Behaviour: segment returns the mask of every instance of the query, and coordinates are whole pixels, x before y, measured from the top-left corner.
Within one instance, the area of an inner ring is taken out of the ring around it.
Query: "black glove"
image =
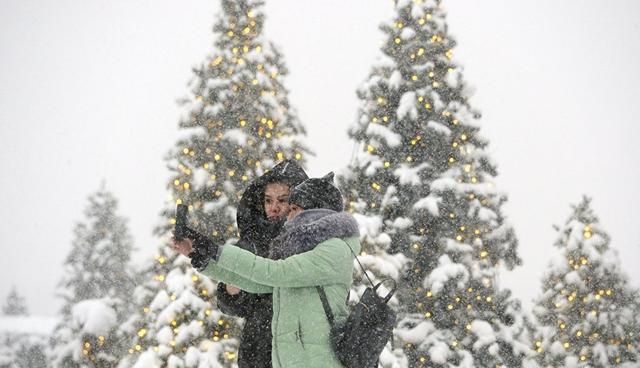
[[[211,259],[217,260],[218,247],[212,240],[192,229],[188,228],[187,230],[188,238],[192,239],[193,243],[193,249],[189,256],[192,266],[199,271],[203,271],[207,266]]]

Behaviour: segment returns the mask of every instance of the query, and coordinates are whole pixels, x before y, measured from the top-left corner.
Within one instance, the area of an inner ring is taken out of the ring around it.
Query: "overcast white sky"
[[[165,184],[169,176],[162,159],[174,143],[180,110],[174,101],[186,93],[192,65],[202,61],[213,45],[212,27],[219,2],[200,0],[6,0],[0,1],[0,224],[0,303],[15,284],[26,299],[33,314],[56,315],[61,302],[54,298],[55,287],[62,274],[62,262],[71,247],[73,225],[82,218],[87,196],[97,190],[102,179],[120,200],[120,213],[127,217],[138,249],[136,261],[152,255],[159,242],[150,234],[166,198]],[[640,4],[636,1],[489,0],[479,1],[444,0],[451,32],[459,43],[453,57],[465,67],[465,79],[476,88],[473,104],[483,112],[482,127],[500,171],[496,184],[511,197],[504,210],[517,231],[524,265],[501,278],[527,306],[540,289],[539,280],[551,254],[556,235],[550,225],[562,223],[585,192],[594,198],[593,205],[622,259],[622,266],[635,286],[640,286],[640,172],[640,102]],[[282,48],[290,73],[287,81],[291,99],[308,131],[308,144],[318,155],[309,161],[310,175],[317,176],[347,165],[353,147],[345,133],[355,120],[357,108],[356,87],[366,78],[383,39],[378,24],[392,15],[392,0],[266,0],[266,35]]]

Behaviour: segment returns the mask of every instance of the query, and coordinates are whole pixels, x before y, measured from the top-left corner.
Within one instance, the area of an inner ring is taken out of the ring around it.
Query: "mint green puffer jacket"
[[[272,348],[273,368],[343,368],[330,347],[329,338],[330,327],[315,286],[323,286],[337,323],[345,321],[347,313],[345,303],[352,280],[353,266],[353,256],[345,241],[357,255],[360,250],[360,244],[357,237],[343,239],[332,238],[318,244],[314,249],[280,260],[262,258],[240,248],[230,245],[224,245],[216,262],[211,262],[201,273],[215,280],[233,285],[252,293],[273,293]]]

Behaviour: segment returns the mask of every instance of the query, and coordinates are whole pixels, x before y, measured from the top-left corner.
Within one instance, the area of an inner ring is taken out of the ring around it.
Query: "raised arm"
[[[213,261],[201,272],[205,275],[217,280],[236,285],[244,290],[252,292],[260,292],[247,289],[246,286],[262,285],[268,287],[303,287],[341,283],[350,283],[352,273],[352,256],[348,246],[342,239],[332,238],[316,246],[313,250],[290,257],[283,260],[273,260],[257,256],[250,252],[231,245],[225,245],[219,254],[217,261]],[[359,249],[358,238],[351,238],[347,241],[357,253]]]

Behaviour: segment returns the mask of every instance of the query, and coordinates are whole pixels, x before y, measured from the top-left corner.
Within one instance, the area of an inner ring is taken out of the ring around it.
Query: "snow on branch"
[[[442,198],[433,196],[432,194],[428,195],[428,196],[417,201],[413,206],[414,209],[426,209],[432,215],[438,217],[440,216],[439,211],[439,205],[442,201]]]
[[[401,72],[398,70],[394,70],[388,81],[388,85],[393,89],[398,90],[403,80]]]
[[[397,116],[399,120],[404,119],[408,114],[411,120],[416,120],[418,116],[418,112],[415,103],[416,99],[416,95],[414,91],[410,91],[403,94],[403,96],[401,97],[397,111]]]
[[[101,335],[107,335],[111,329],[115,326],[117,320],[117,316],[110,299],[106,298],[104,299],[90,299],[79,302],[73,306],[72,313],[73,323],[80,328],[83,333],[91,334],[96,336]]]
[[[367,128],[366,133],[371,136],[378,136],[387,142],[390,147],[396,147],[400,145],[402,139],[401,135],[394,132],[390,129],[385,126],[378,124],[369,124]]]
[[[457,286],[463,289],[469,278],[469,273],[467,269],[463,264],[453,263],[447,255],[444,255],[439,258],[439,264],[426,279],[424,285],[425,288],[430,288],[433,293],[436,294],[443,289],[446,284],[452,281],[457,281]]]
[[[235,143],[240,146],[245,146],[247,143],[248,137],[246,133],[239,129],[230,129],[224,133],[224,139],[231,141]]]
[[[421,185],[422,181],[420,177],[419,172],[432,166],[425,162],[421,164],[413,167],[411,167],[407,164],[401,164],[399,168],[394,171],[394,175],[398,178],[401,185],[408,185],[406,184],[415,185]]]

